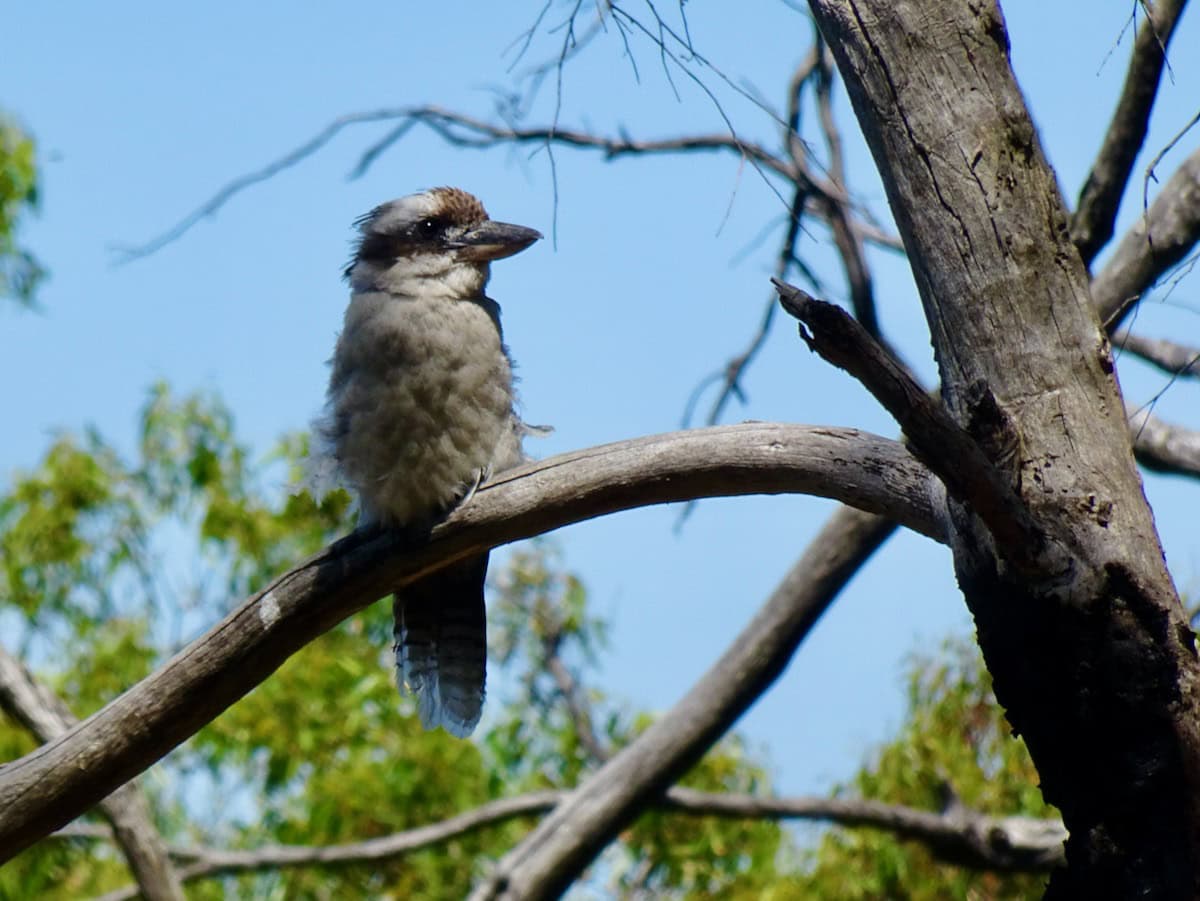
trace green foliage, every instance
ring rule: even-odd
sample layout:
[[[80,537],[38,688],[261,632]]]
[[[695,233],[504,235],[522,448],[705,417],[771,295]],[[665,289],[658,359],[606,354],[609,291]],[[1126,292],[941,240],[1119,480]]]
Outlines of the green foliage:
[[[620,875],[619,884],[623,894],[638,892],[661,896],[672,890],[687,897],[759,897],[771,887],[780,884],[787,871],[782,866],[790,856],[790,838],[775,821],[689,816],[660,811],[649,811],[622,837],[632,862]],[[770,794],[770,782],[764,767],[749,751],[736,734],[720,742],[679,784],[705,791],[750,794]]]
[[[1038,776],[1023,741],[1012,736],[991,690],[991,682],[975,644],[966,640],[949,640],[936,657],[913,657],[908,678],[908,716],[897,737],[879,750],[873,762],[861,770],[848,794],[926,809],[941,809],[951,796],[970,808],[997,815],[1058,816],[1057,811],[1045,803],[1037,788]],[[802,897],[849,899],[989,899],[1041,897],[1045,881],[1044,877],[973,872],[937,862],[922,845],[901,842],[882,831],[831,829],[810,858],[808,872],[798,883]]]
[[[32,254],[18,245],[17,234],[21,218],[26,213],[37,208],[39,196],[35,146],[31,137],[7,117],[0,116],[0,296],[10,297],[27,306],[32,305],[38,285],[44,277],[44,271]]]

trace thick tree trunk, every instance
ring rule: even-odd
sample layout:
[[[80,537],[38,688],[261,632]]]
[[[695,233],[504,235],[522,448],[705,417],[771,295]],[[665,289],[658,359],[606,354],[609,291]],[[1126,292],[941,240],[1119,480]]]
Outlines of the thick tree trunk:
[[[1087,273],[1069,235],[1065,207],[1010,69],[1006,28],[994,0],[811,0],[811,7],[834,53],[883,180],[916,277],[940,369],[944,402],[1017,493],[1035,525],[1034,540],[1021,543],[986,530],[977,511],[951,501],[952,543],[958,575],[1000,700],[1038,765],[1046,798],[1061,808],[1068,830],[1068,866],[1051,880],[1051,897],[1200,897],[1200,726],[1195,640],[1168,573],[1133,458],[1111,356],[1089,298]]]

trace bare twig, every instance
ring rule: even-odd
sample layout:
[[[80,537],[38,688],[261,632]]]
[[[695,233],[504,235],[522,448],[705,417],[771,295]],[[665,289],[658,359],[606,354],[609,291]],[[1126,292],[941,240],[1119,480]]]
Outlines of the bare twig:
[[[602,763],[610,757],[609,749],[599,740],[589,706],[581,694],[581,687],[559,654],[563,634],[561,628],[556,627],[543,641],[544,667],[551,675],[574,726],[581,744],[595,762]]]
[[[866,261],[862,240],[855,232],[851,224],[850,213],[845,204],[823,201],[828,205],[827,219],[846,277],[851,307],[855,317],[872,336],[883,342],[876,310],[871,274]],[[848,188],[840,133],[833,114],[832,96],[835,68],[832,56],[821,39],[816,44],[819,63],[816,71],[815,94],[819,120],[829,154],[829,175],[832,182],[848,194]]]
[[[731,397],[736,397],[744,403],[745,398],[741,385],[742,376],[764,345],[769,336],[777,305],[772,297],[767,301],[757,328],[746,348],[740,353],[726,362],[722,370],[702,379],[685,405],[682,426],[687,429],[691,424],[691,417],[702,391],[720,381],[721,387],[709,410],[705,425],[712,426],[718,423]],[[804,186],[797,183],[789,215],[787,231],[776,265],[776,272],[780,278],[784,278],[796,259],[796,247],[802,226],[802,215],[809,197]],[[696,504],[694,499],[682,507],[674,528],[679,531],[695,510]]]
[[[1071,225],[1072,237],[1085,263],[1089,264],[1112,236],[1117,212],[1135,160],[1142,147],[1166,60],[1166,50],[1187,0],[1158,0],[1153,5],[1146,4],[1147,24],[1136,36],[1122,93],[1102,145],[1083,186]]]
[[[176,240],[205,218],[213,215],[235,196],[251,186],[265,181],[311,156],[349,126],[366,123],[392,120],[404,116],[405,110],[382,110],[349,114],[337,117],[317,134],[289,152],[259,169],[235,178],[220,189],[209,199],[164,232],[142,245],[116,247],[122,264],[150,255]]]
[[[691,416],[700,392],[720,380],[721,387],[709,410],[704,424],[714,425],[718,422],[730,398],[735,396],[744,401],[741,380],[742,375],[761,349],[769,335],[777,306],[773,295],[767,301],[758,327],[744,350],[727,361],[720,371],[701,380],[685,407],[682,424],[685,428],[691,425]],[[814,48],[797,67],[790,78],[788,92],[788,119],[784,138],[795,172],[802,172],[805,168],[806,151],[799,135],[801,96],[804,86],[813,76],[819,61],[818,51]],[[802,229],[803,215],[815,198],[808,178],[795,181],[784,239],[779,250],[775,267],[775,276],[784,279],[798,259],[797,246]],[[686,520],[694,506],[690,505],[681,512],[679,522]]]
[[[742,398],[741,378],[747,368],[754,360],[769,336],[777,305],[772,297],[764,308],[759,324],[746,348],[728,361],[719,373],[703,380],[702,385],[710,384],[719,378],[722,384],[705,420],[705,425],[714,425],[719,421],[730,398],[735,396]],[[788,227],[776,264],[776,271],[782,278],[790,270],[795,256],[795,250],[802,227],[802,218],[808,196],[802,187],[797,186],[789,214]],[[692,406],[690,403],[685,411],[684,427],[690,426],[686,416]]]
[[[740,378],[762,348],[769,334],[777,306],[772,296],[766,304],[758,326],[745,349],[728,361],[720,372],[702,380],[697,392],[720,379],[722,384],[705,421],[708,426],[718,423],[730,398],[735,396],[744,401]],[[814,75],[819,61],[818,51],[814,48],[798,66],[791,76],[788,91],[788,117],[785,140],[794,171],[805,172],[806,151],[799,135],[801,96],[804,87]],[[798,259],[797,246],[803,227],[803,215],[815,196],[809,178],[796,179],[784,238],[777,256],[774,275],[784,279]],[[694,404],[690,401],[685,407],[683,426],[688,428]],[[684,521],[694,507],[690,505],[681,513],[680,522]]]
[[[1183,138],[1189,132],[1200,123],[1200,111],[1197,111],[1185,124],[1157,153],[1148,165],[1143,180],[1143,211],[1148,207],[1149,186],[1152,181],[1157,182],[1158,178],[1156,172],[1158,166]]]
[[[803,213],[819,210],[818,218],[828,224],[845,271],[852,309],[870,333],[882,341],[876,312],[871,278],[863,250],[864,233],[853,217],[845,175],[840,135],[832,114],[832,60],[818,34],[814,47],[794,71],[789,81],[787,123],[784,140],[794,172],[804,175],[796,180],[787,229],[777,257],[774,277],[784,281],[793,268],[799,268],[816,287],[815,280],[800,264],[796,247],[803,229]],[[685,406],[683,425],[688,426],[699,393],[719,381],[721,387],[710,408],[705,424],[712,425],[718,423],[731,397],[743,398],[741,380],[769,336],[776,308],[776,300],[774,296],[768,299],[758,327],[746,348],[727,362],[721,371],[703,379]],[[800,134],[802,89],[810,82],[816,83],[817,107],[830,156],[829,183],[835,191],[811,190],[817,183],[808,168],[809,152]],[[690,504],[681,514],[680,522],[687,518],[692,508]]]
[[[368,146],[350,175],[358,178],[382,154],[419,124],[432,130],[452,146],[485,149],[504,144],[553,144],[600,151],[608,160],[631,155],[700,152],[731,152],[791,182],[798,177],[792,165],[756,143],[725,134],[694,135],[656,140],[636,140],[625,137],[607,137],[555,126],[534,128],[500,125],[431,105],[380,109],[338,117],[308,141],[259,169],[232,180],[176,224],[144,244],[120,248],[122,263],[144,257],[179,239],[196,224],[215,213],[243,191],[310,157],[349,126],[379,122],[397,123],[383,138]],[[868,222],[855,220],[853,227],[861,239],[893,249],[903,249],[898,239]],[[811,188],[819,196],[829,192],[831,199],[847,202],[832,184],[813,178]]]
[[[0,862],[83,812],[180,743],[263,680],[300,647],[375,600],[446,565],[487,548],[617,510],[702,497],[755,493],[812,492],[877,511],[938,539],[945,533],[937,512],[937,482],[904,448],[893,442],[853,430],[751,423],[622,442],[552,458],[499,475],[420,543],[395,534],[357,533],[332,545],[248,599],[161,668],[69,732],[23,758],[0,767]]]
[[[184,901],[180,879],[171,864],[163,841],[153,824],[148,802],[135,782],[128,782],[100,803],[100,812],[110,824],[113,837],[126,860],[136,882],[136,891],[149,901]],[[0,646],[0,709],[19,722],[42,742],[50,742],[66,732],[78,722],[62,700],[35,679],[22,663]]]
[[[1060,821],[1018,816],[996,817],[956,805],[952,812],[937,812],[865,799],[800,797],[782,798],[706,792],[675,786],[652,805],[655,809],[686,815],[738,819],[824,821],[847,827],[875,828],[924,845],[940,860],[981,870],[1044,873],[1060,863],[1065,832]],[[567,799],[570,792],[549,790],[493,801],[440,823],[366,841],[329,846],[269,846],[245,850],[225,850],[200,846],[171,848],[173,858],[191,863],[183,871],[185,881],[250,871],[273,870],[314,865],[380,863],[515,818],[546,813]],[[137,889],[132,886],[102,896],[92,901],[128,901],[136,897]],[[105,831],[63,831],[54,836],[104,838]]]
[[[380,862],[401,857],[416,850],[447,841],[518,817],[535,815],[552,808],[560,799],[562,792],[543,791],[493,801],[440,822],[387,836],[349,844],[322,846],[273,845],[250,850],[227,850],[199,847],[186,847],[171,850],[180,859],[193,861],[181,869],[181,877],[187,881],[242,872],[318,865]],[[128,901],[136,896],[136,890],[131,887],[104,895],[93,901]]]

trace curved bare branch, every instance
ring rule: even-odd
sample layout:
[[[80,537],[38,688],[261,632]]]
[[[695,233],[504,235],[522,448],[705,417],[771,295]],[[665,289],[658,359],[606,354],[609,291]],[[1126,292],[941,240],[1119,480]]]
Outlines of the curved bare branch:
[[[456,560],[491,547],[620,509],[705,497],[760,493],[802,492],[835,498],[885,515],[934,538],[942,537],[939,483],[900,444],[855,430],[750,423],[637,439],[567,454],[502,474],[434,530],[428,542],[407,540],[393,533],[354,533],[304,562],[247,600],[164,666],[61,737],[0,769],[0,860],[5,860],[81,813],[176,746],[259,683],[301,646],[398,586],[406,585]]]
[[[943,813],[865,799],[805,797],[782,798],[707,792],[675,786],[652,806],[656,809],[694,816],[711,816],[734,819],[825,821],[843,826],[878,829],[926,845],[934,856],[947,862],[983,870],[1018,872],[1045,872],[1062,862],[1065,831],[1060,821],[1017,816],[997,817],[959,806]],[[243,872],[298,867],[320,864],[363,864],[395,859],[417,850],[511,819],[545,813],[566,800],[570,792],[549,790],[497,800],[436,824],[365,841],[331,846],[268,846],[245,850],[225,850],[200,846],[171,848],[172,857],[190,863],[183,871],[185,881]],[[131,886],[99,897],[92,901],[133,901],[138,890]],[[78,835],[93,838],[105,838],[104,831],[89,830]],[[67,836],[74,834],[65,830],[54,835]]]

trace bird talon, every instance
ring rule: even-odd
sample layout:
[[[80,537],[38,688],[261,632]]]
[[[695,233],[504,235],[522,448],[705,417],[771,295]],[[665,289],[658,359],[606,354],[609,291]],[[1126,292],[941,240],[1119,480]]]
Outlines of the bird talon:
[[[489,465],[476,471],[474,480],[468,489],[461,498],[456,506],[461,506],[467,504],[474,496],[481,485],[491,477],[491,466]]]

